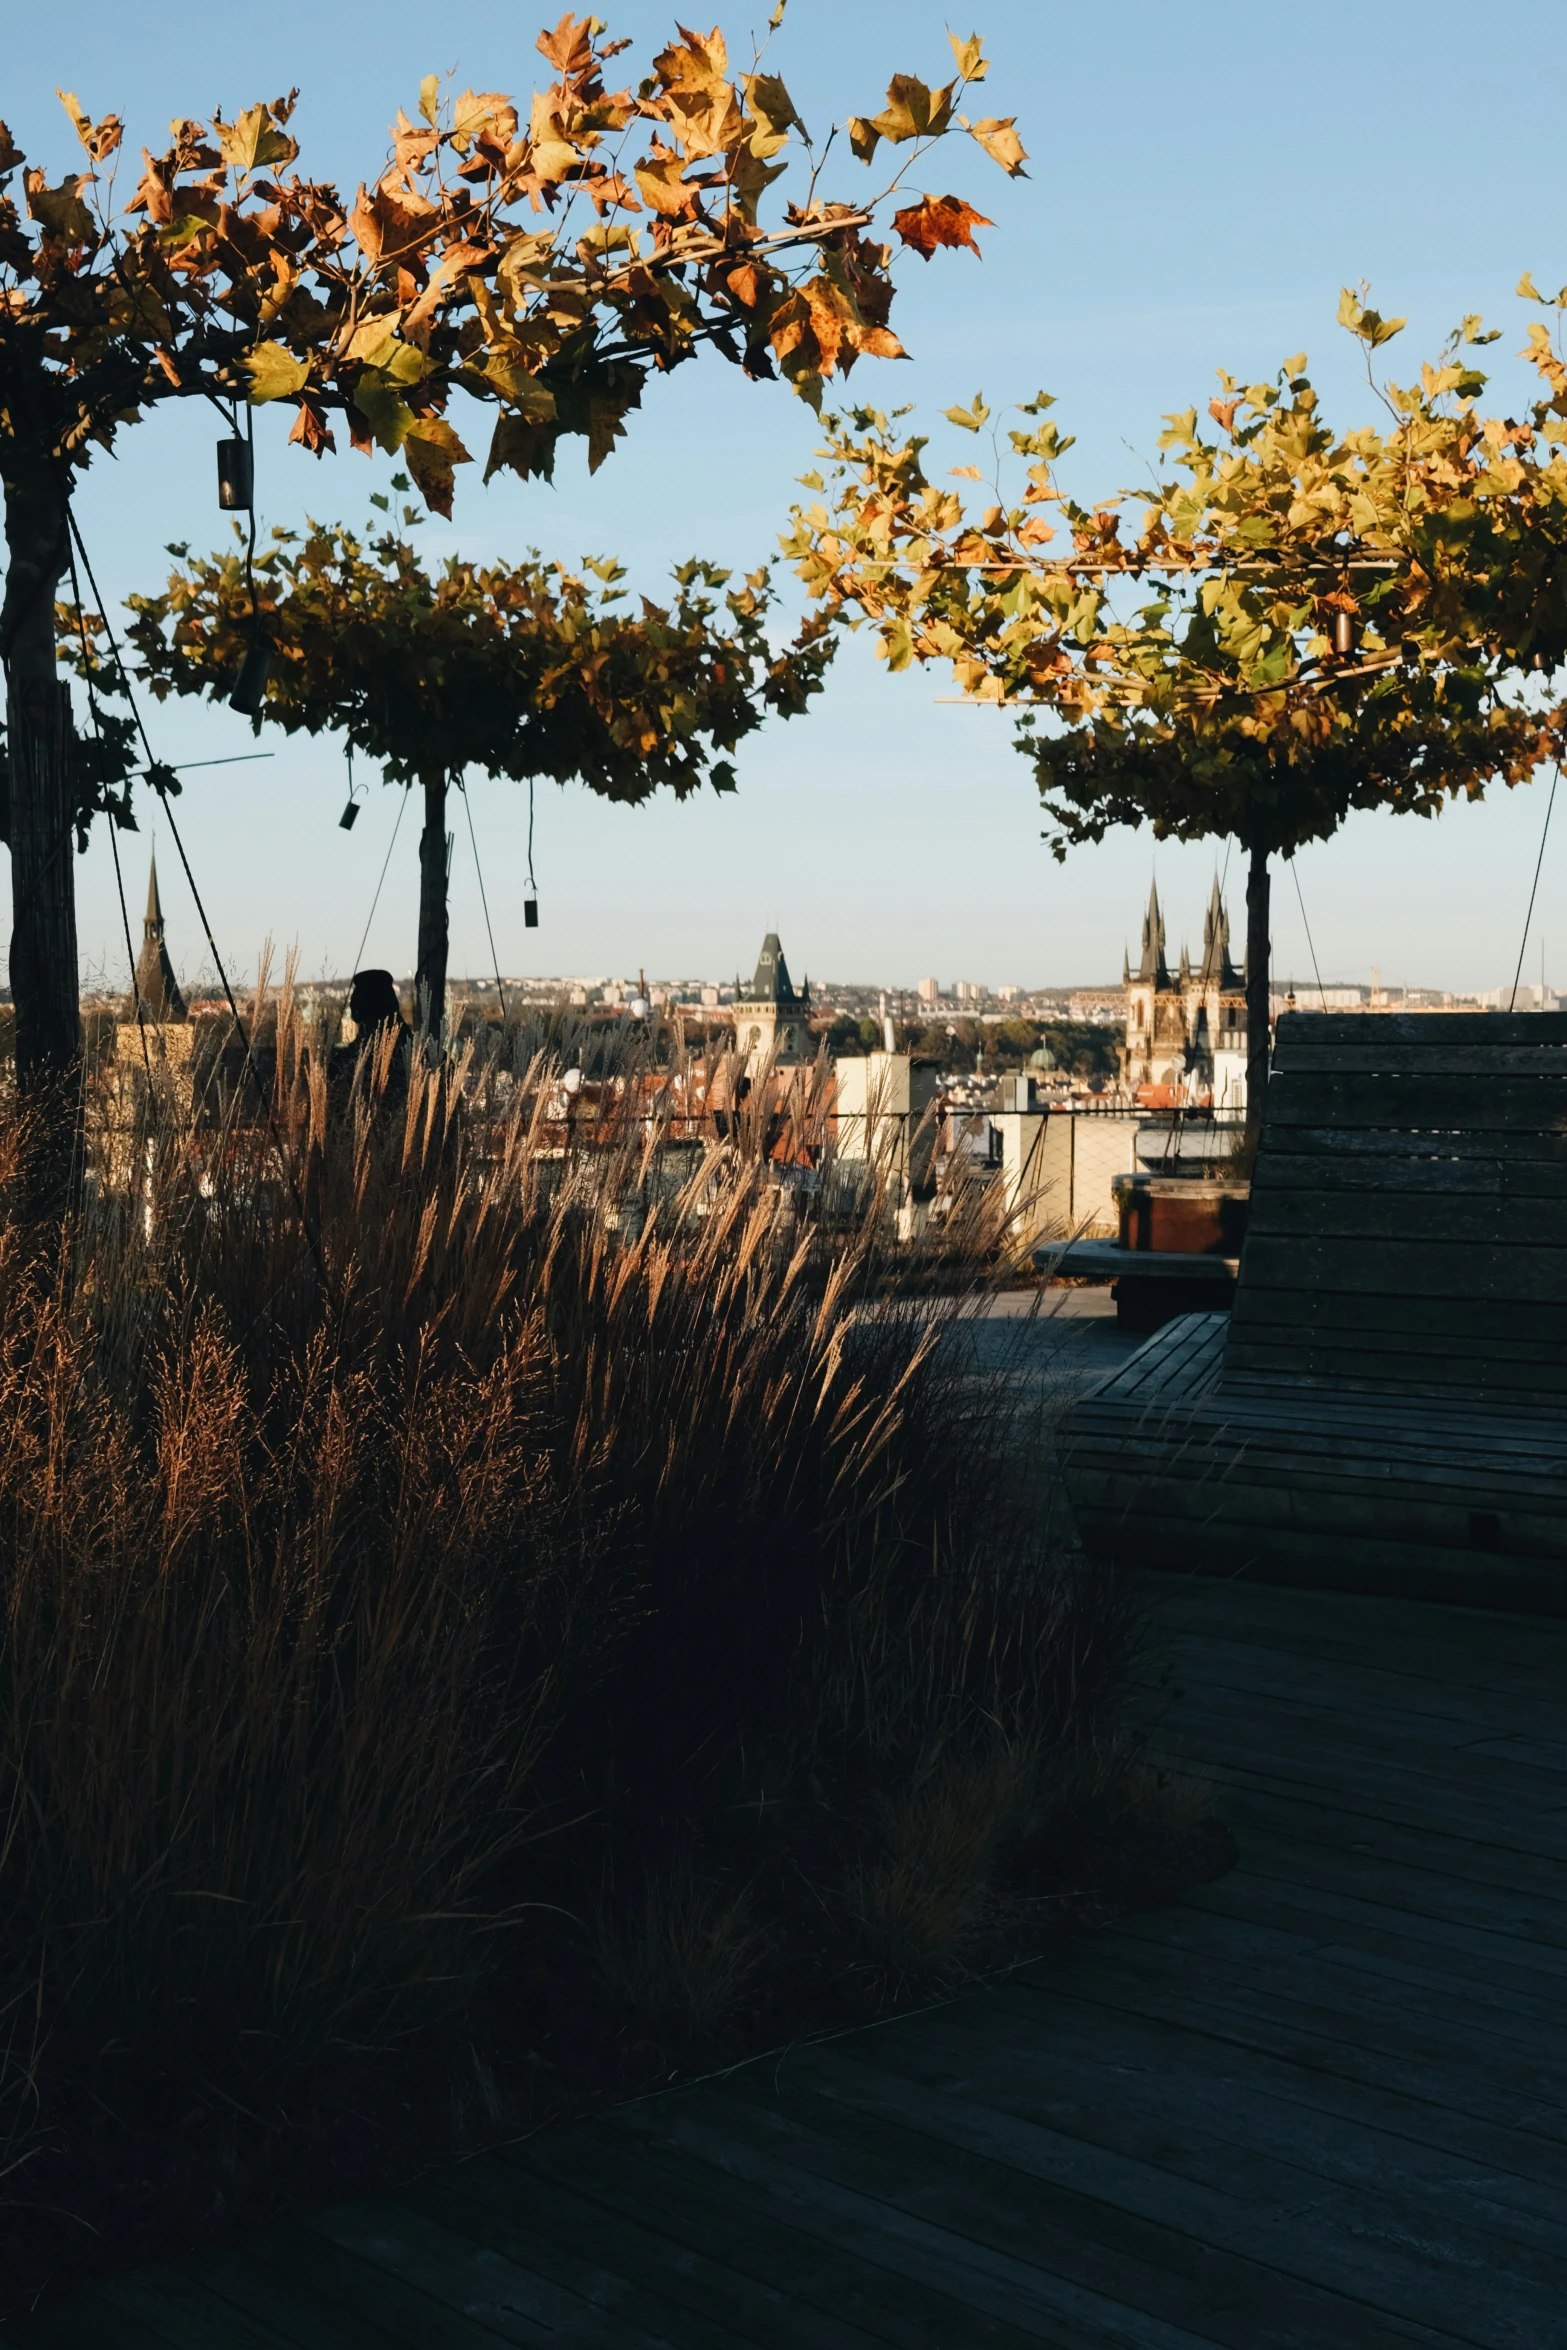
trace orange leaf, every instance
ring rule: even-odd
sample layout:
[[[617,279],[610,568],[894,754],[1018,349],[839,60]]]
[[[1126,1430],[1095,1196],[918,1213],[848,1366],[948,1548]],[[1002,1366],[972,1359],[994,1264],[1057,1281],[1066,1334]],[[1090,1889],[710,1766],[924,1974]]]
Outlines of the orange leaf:
[[[975,227],[993,224],[963,200],[951,195],[936,198],[926,195],[917,206],[908,207],[894,215],[892,226],[905,244],[919,252],[928,260],[939,246],[965,246],[979,254],[972,232]]]
[[[1239,397],[1221,402],[1216,396],[1208,403],[1208,412],[1226,434],[1232,432],[1234,418],[1240,404]]]
[[[289,436],[290,443],[298,443],[319,458],[325,451],[335,449],[334,436],[326,424],[323,413],[315,403],[305,400],[300,405],[293,428]]]

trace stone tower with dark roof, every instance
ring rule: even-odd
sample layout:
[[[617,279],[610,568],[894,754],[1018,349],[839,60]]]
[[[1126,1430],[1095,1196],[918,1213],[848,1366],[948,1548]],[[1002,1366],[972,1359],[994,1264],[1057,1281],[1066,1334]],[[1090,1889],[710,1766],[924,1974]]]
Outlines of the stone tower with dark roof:
[[[1121,1053],[1123,1082],[1132,1093],[1149,1088],[1169,1091],[1178,1089],[1184,1076],[1187,1035],[1183,1003],[1190,965],[1183,952],[1181,978],[1172,975],[1167,957],[1165,924],[1155,884],[1151,885],[1147,910],[1143,919],[1139,963],[1133,971],[1124,957],[1126,994],[1125,1039]]]
[[[798,992],[794,989],[778,934],[770,931],[764,939],[753,979],[747,988],[737,977],[735,1012],[736,1047],[745,1057],[749,1073],[770,1060],[774,1066],[795,1064],[812,1056],[813,1044],[809,1023],[810,997],[808,979]]]
[[[1126,1013],[1121,1059],[1124,1086],[1152,1107],[1197,1106],[1218,1100],[1220,1090],[1234,1091],[1227,1075],[1224,1089],[1216,1081],[1220,1068],[1244,1051],[1244,979],[1232,960],[1228,917],[1216,876],[1204,920],[1202,957],[1195,963],[1183,945],[1177,970],[1172,974],[1167,955],[1165,927],[1156,887],[1152,888],[1142,927],[1141,954],[1135,970],[1123,956]]]
[[[187,1010],[167,950],[154,853],[151,864],[143,943],[135,968],[135,993],[139,997],[144,1017],[159,1024],[185,1020]]]

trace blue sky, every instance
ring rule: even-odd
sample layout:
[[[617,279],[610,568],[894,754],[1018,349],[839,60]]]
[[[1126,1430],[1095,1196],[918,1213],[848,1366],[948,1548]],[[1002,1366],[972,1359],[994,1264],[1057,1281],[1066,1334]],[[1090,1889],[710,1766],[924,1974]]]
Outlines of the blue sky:
[[[1049,387],[1078,442],[1063,471],[1079,494],[1101,493],[1140,479],[1166,411],[1207,399],[1219,365],[1252,379],[1303,346],[1335,418],[1371,413],[1352,347],[1332,322],[1340,285],[1369,280],[1377,306],[1411,321],[1388,357],[1408,371],[1470,310],[1505,330],[1493,353],[1497,404],[1523,405],[1521,271],[1549,289],[1567,275],[1560,164],[1560,11],[1513,0],[1476,15],[1445,0],[1322,0],[1309,12],[1149,4],[1082,10],[995,0],[977,19],[993,61],[987,108],[1020,117],[1031,176],[1011,184],[966,140],[929,166],[933,193],[955,188],[995,219],[972,255],[905,256],[894,320],[913,364],[862,363],[857,396],[919,405],[923,424],[982,385],[993,404]],[[944,706],[945,675],[888,676],[857,640],[808,718],[769,728],[741,752],[737,796],[628,811],[541,786],[535,839],[542,927],[521,924],[526,792],[476,778],[471,802],[506,971],[715,973],[750,963],[764,929],[779,928],[796,974],[1037,984],[1112,976],[1156,871],[1174,945],[1199,931],[1214,855],[1125,832],[1055,863],[1006,717]],[[349,184],[377,168],[388,120],[432,69],[518,95],[535,84],[534,14],[477,0],[461,10],[167,0],[154,16],[81,0],[73,9],[19,11],[7,35],[4,113],[30,158],[64,170],[77,154],[54,87],[126,117],[131,154],[178,113],[226,112],[297,83],[305,164]],[[692,552],[748,567],[767,556],[817,442],[814,419],[790,394],[703,360],[653,387],[628,441],[592,481],[569,443],[554,488],[461,476],[453,525],[428,526],[431,551],[617,553],[645,589]],[[1431,823],[1360,817],[1297,868],[1323,976],[1473,988],[1511,979],[1545,809],[1543,782]],[[344,767],[336,746],[279,739],[271,762],[191,774],[180,818],[221,947],[246,970],[268,936],[312,973],[347,967],[365,921],[396,810],[379,783],[354,833],[338,830]],[[85,482],[78,509],[106,594],[157,584],[168,539],[218,545],[211,415],[182,402],[130,433]],[[851,112],[875,112],[891,70],[946,78],[948,16],[929,0],[794,0],[770,56],[813,132]],[[318,466],[282,444],[288,420],[262,412],[257,469],[264,522],[361,516],[385,466],[350,455]],[[1546,859],[1525,971],[1567,985],[1567,807]],[[111,867],[101,828],[78,871],[84,961],[124,983]],[[413,820],[404,823],[365,959],[411,965],[417,873]],[[182,707],[155,714],[157,749],[193,761],[268,747],[228,712]],[[461,823],[453,870],[454,969],[488,962],[472,859]],[[188,972],[203,960],[193,907],[165,856],[171,949]],[[1276,891],[1275,954],[1282,975],[1311,968],[1293,886]],[[609,17],[643,59],[672,27],[665,9],[632,0]],[[734,51],[766,10],[753,0],[722,17]],[[129,843],[133,914],[144,887],[144,847]]]

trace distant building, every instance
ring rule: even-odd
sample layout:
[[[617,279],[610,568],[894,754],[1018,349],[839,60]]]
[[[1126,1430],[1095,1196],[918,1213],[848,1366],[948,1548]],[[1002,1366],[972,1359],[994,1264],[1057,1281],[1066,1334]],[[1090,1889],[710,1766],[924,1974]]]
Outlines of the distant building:
[[[144,1018],[159,1023],[180,1022],[186,1019],[186,1006],[167,951],[154,851],[151,863],[143,942],[135,968],[134,987]]]
[[[1080,988],[1070,991],[1066,1001],[1066,1015],[1073,1021],[1111,1020],[1122,1021],[1125,1013],[1125,982],[1121,985],[1102,988]]]
[[[1145,1106],[1243,1108],[1245,1097],[1246,1019],[1244,974],[1232,961],[1228,920],[1216,877],[1205,919],[1201,962],[1194,966],[1184,946],[1175,973],[1168,964],[1164,919],[1154,884],[1143,921],[1140,959],[1134,972],[1128,957],[1123,964],[1125,1027],[1121,1055],[1123,1087]]]
[[[770,1061],[777,1066],[788,1066],[813,1057],[814,1043],[810,1028],[810,992],[808,979],[797,993],[792,984],[778,934],[769,932],[764,940],[753,980],[747,988],[736,978],[734,1004],[736,1048],[744,1057],[749,1075]]]
[[[964,981],[959,981],[956,985],[956,999],[959,1004],[965,1006],[977,1006],[983,1001],[986,991],[981,984]]]
[[[923,1005],[932,1006],[939,1004],[941,993],[939,980],[933,977],[920,979],[917,990],[919,1002]]]

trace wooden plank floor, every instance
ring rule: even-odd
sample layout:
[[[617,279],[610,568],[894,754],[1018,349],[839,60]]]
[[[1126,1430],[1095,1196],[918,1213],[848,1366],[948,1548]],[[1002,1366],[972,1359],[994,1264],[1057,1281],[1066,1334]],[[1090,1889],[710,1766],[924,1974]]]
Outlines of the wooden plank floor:
[[[1161,1738],[1186,1767],[1216,1779],[1243,1858],[1226,1880],[944,2007],[768,2061],[458,2167],[397,2194],[316,2214],[255,2243],[98,2289],[20,2334],[27,2343],[150,2350],[479,2350],[495,2344],[937,2350],[998,2346],[1356,2350],[1393,2343],[1552,2350],[1567,2328],[1567,1626],[1396,1602],[1219,1584],[1170,1584],[1160,1599],[1175,1645],[1175,1688]]]

